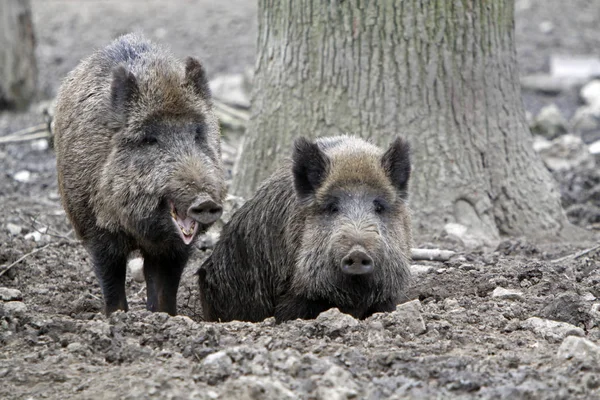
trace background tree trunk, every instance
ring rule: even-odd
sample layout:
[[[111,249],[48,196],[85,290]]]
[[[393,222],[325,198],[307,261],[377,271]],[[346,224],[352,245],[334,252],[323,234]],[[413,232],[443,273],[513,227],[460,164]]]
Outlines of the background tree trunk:
[[[37,70],[34,51],[35,44],[31,11],[30,0],[1,0],[0,5],[0,109],[7,108],[14,108],[21,109],[27,106],[35,94],[37,77]]]
[[[258,50],[251,119],[235,172],[234,193],[248,198],[290,150],[293,139],[302,135],[313,137],[349,133],[369,139],[385,147],[395,134],[407,137],[412,144],[414,169],[411,185],[411,206],[416,233],[427,234],[440,232],[446,223],[455,222],[467,226],[472,234],[493,242],[502,235],[525,235],[536,237],[557,233],[567,223],[553,179],[532,148],[532,138],[526,123],[520,95],[514,36],[514,0],[508,0],[447,0],[333,1],[307,0],[259,0]]]

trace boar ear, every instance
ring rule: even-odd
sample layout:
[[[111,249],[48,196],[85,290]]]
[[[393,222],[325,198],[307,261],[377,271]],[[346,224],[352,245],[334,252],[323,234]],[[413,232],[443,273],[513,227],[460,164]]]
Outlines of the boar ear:
[[[198,95],[208,101],[211,97],[211,94],[208,82],[204,68],[198,60],[192,57],[187,57],[185,65],[185,77],[186,81],[194,90]]]
[[[408,183],[411,171],[410,152],[410,147],[407,141],[400,138],[396,138],[382,157],[381,162],[383,168],[394,186],[400,194],[401,198],[406,199],[408,195]]]
[[[301,200],[305,200],[313,196],[315,192],[322,183],[327,173],[329,165],[329,160],[325,153],[321,150],[317,144],[312,142],[302,137],[295,140],[292,159],[293,163],[292,169],[295,189],[298,196]]]
[[[138,90],[137,81],[133,73],[127,70],[125,66],[121,65],[113,69],[112,74],[113,76],[111,86],[111,102],[113,109],[123,116],[130,102],[136,98],[138,94]]]

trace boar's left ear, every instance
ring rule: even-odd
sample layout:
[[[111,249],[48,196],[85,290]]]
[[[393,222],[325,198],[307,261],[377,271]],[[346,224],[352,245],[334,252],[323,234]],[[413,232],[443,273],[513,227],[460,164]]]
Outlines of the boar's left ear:
[[[400,138],[396,138],[382,157],[381,163],[383,168],[394,186],[400,194],[401,198],[406,199],[408,195],[408,183],[411,171],[410,152],[410,147],[407,141]]]
[[[185,65],[185,78],[187,83],[193,88],[197,95],[198,95],[207,101],[211,98],[211,93],[205,71],[203,67],[200,62],[196,59],[192,57],[187,57]]]
[[[124,116],[130,104],[138,95],[138,87],[135,75],[124,66],[120,65],[113,69],[112,73],[111,92],[111,103],[112,107],[120,116]]]
[[[295,189],[298,196],[301,200],[306,200],[312,197],[325,178],[329,167],[329,160],[325,153],[319,148],[318,144],[314,143],[303,137],[295,140],[292,158],[293,164],[292,169]]]

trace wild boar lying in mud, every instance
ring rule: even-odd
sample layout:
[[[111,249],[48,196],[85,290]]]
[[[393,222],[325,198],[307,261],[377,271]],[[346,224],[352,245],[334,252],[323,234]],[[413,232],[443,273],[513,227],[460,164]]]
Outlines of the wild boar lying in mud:
[[[213,252],[198,271],[200,292],[205,319],[211,321],[226,321],[233,320],[260,321],[272,315],[279,322],[297,318],[310,319],[333,306],[357,318],[365,318],[376,312],[391,311],[402,299],[409,276],[411,225],[407,202],[408,183],[411,170],[408,144],[400,138],[396,139],[385,153],[375,146],[355,137],[342,136],[318,139],[315,143],[303,138],[296,140],[292,158],[261,185],[255,196],[236,213],[225,227]]]
[[[226,189],[222,170],[219,126],[212,109],[211,97],[203,67],[195,58],[188,58],[184,63],[177,60],[165,50],[139,36],[130,34],[120,37],[107,47],[84,60],[66,78],[59,92],[54,124],[59,188],[64,208],[76,232],[89,252],[104,295],[106,313],[128,309],[125,291],[126,264],[129,252],[140,249],[144,259],[144,273],[147,285],[147,309],[176,314],[176,295],[182,271],[188,259],[193,241],[220,217]]]

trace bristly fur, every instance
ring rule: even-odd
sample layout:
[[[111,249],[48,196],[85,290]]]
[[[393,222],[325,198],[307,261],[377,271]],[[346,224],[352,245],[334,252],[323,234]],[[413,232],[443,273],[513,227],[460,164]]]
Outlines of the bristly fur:
[[[197,60],[188,57],[185,63],[176,59],[166,50],[135,34],[129,34],[121,37],[81,62],[65,79],[59,93],[54,124],[59,188],[63,204],[75,231],[91,254],[104,294],[107,312],[127,308],[124,287],[126,255],[135,248],[142,251],[148,288],[148,308],[175,313],[175,296],[180,275],[189,255],[191,246],[186,246],[179,237],[170,212],[170,204],[184,212],[202,194],[221,204],[226,191],[221,160],[219,125],[213,111],[205,71]],[[209,226],[200,226],[200,232]]]
[[[224,228],[213,252],[199,270],[199,285],[205,319],[215,321],[243,320],[256,322],[273,315],[279,321],[299,318],[313,318],[326,309],[335,307],[358,318],[364,318],[376,312],[393,310],[402,299],[409,276],[409,259],[411,239],[411,226],[406,194],[410,171],[410,158],[408,144],[401,139],[395,140],[385,154],[381,149],[358,138],[347,136],[318,139],[315,143],[302,138],[296,141],[292,158],[262,184],[255,196],[244,205]],[[351,276],[341,272],[340,265],[344,256],[358,246],[369,254],[374,263],[374,273],[362,276]]]

